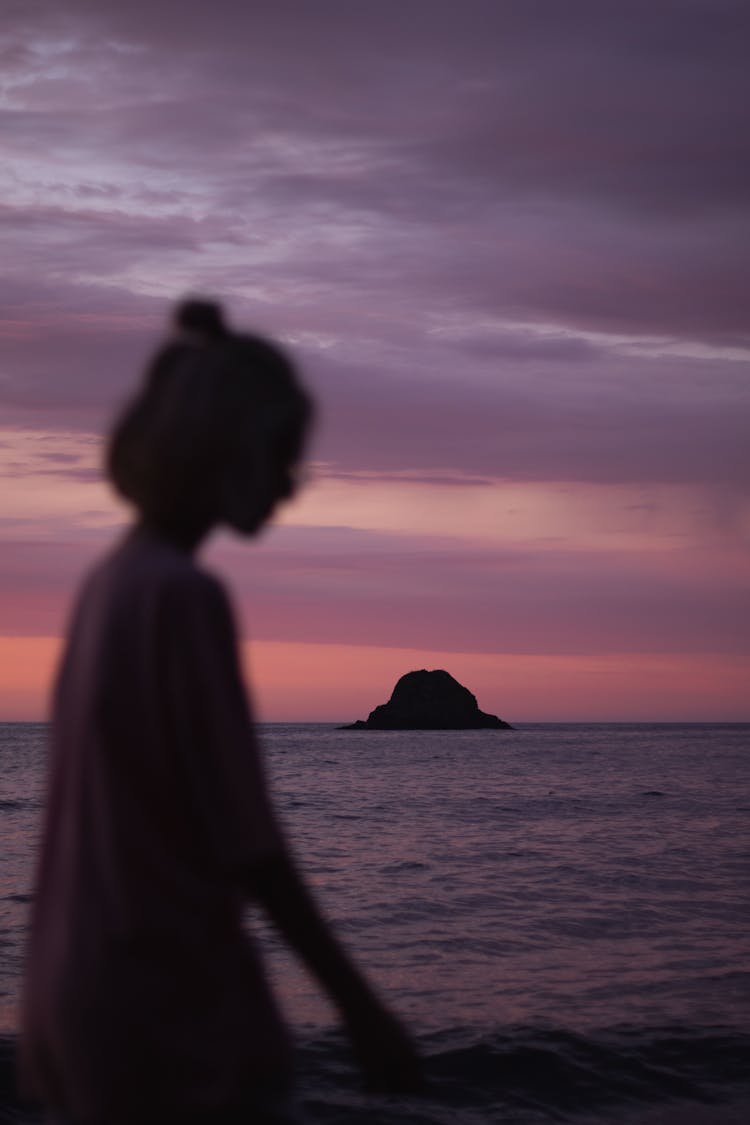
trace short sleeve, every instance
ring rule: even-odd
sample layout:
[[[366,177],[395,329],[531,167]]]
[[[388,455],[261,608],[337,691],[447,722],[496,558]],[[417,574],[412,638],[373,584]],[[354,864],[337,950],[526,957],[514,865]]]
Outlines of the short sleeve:
[[[168,732],[201,829],[220,866],[238,869],[277,852],[283,847],[281,833],[271,806],[255,731],[240,671],[234,622],[227,597],[219,582],[198,570],[171,584],[163,597],[160,618],[161,665],[166,686],[165,699]]]

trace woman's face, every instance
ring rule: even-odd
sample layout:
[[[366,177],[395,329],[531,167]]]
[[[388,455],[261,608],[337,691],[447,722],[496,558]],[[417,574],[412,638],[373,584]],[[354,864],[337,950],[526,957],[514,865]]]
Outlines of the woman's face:
[[[231,460],[221,482],[219,503],[221,521],[243,535],[254,535],[271,519],[278,505],[295,494],[298,484],[299,463],[280,448],[278,443],[272,443],[270,450],[255,434]]]

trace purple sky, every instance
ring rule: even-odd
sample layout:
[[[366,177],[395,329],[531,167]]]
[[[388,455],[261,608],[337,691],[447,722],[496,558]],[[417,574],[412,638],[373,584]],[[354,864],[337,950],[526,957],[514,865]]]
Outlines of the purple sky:
[[[718,0],[451,2],[433,0],[237,3],[0,0],[2,183],[0,458],[8,485],[0,502],[0,636],[58,636],[71,586],[123,517],[96,480],[97,436],[130,386],[175,297],[192,290],[222,297],[236,323],[278,334],[291,345],[322,405],[312,484],[251,561],[233,545],[216,549],[217,564],[233,576],[251,633],[260,640],[392,648],[397,676],[399,648],[435,653],[559,656],[686,654],[732,665],[748,660],[750,587],[749,406],[750,114],[747,4]],[[741,717],[746,700],[695,702],[695,674],[685,697],[696,717]],[[500,685],[487,709],[513,710]],[[0,710],[21,713],[0,691]],[[341,710],[332,693],[320,714]],[[641,715],[636,685],[628,714]],[[585,684],[575,714],[586,713]]]

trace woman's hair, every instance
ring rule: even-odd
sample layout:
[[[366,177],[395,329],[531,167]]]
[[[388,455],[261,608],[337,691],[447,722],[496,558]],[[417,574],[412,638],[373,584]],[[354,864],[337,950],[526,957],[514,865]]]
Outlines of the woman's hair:
[[[312,401],[301,385],[291,362],[276,345],[259,337],[231,332],[226,326],[219,304],[197,299],[180,302],[174,314],[175,337],[159,349],[147,367],[143,384],[114,425],[106,455],[106,470],[117,491],[150,519],[188,517],[217,498],[221,482],[249,445],[278,470],[289,470],[300,459],[312,416]],[[220,520],[220,510],[211,513]]]

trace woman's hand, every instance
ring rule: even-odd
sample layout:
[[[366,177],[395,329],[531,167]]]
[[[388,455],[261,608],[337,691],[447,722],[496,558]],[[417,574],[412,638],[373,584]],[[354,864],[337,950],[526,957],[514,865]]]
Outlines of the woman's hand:
[[[363,1071],[368,1088],[388,1093],[406,1093],[415,1092],[421,1084],[421,1062],[414,1044],[399,1020],[376,998],[371,995],[365,1000],[360,1000],[354,1009],[345,1013],[345,1024],[357,1059]]]
[[[263,904],[285,938],[324,987],[340,1012],[368,1084],[372,1088],[395,1093],[412,1091],[418,1088],[421,1078],[419,1057],[411,1040],[399,1021],[379,999],[335,938],[319,911],[308,889],[286,851],[281,851],[245,873],[245,886],[252,897]]]

